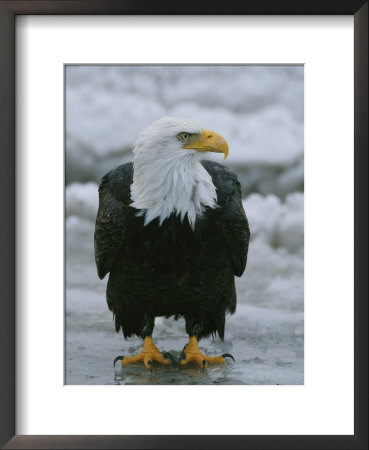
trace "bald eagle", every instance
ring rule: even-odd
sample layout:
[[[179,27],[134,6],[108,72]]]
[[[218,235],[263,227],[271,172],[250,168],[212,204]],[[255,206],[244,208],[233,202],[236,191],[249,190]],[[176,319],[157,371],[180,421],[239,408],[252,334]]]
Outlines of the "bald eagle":
[[[133,149],[133,163],[124,164],[112,170],[103,177],[99,186],[99,203],[95,231],[95,256],[98,275],[101,280],[109,273],[106,296],[108,306],[114,316],[116,332],[121,329],[125,339],[135,334],[143,339],[143,350],[136,356],[117,356],[114,363],[118,360],[124,365],[140,361],[152,371],[153,361],[169,366],[174,360],[171,354],[159,351],[152,338],[155,317],[184,318],[189,339],[179,359],[180,366],[193,362],[204,368],[210,363],[225,362],[225,357],[232,355],[208,356],[200,351],[197,341],[212,334],[224,339],[225,317],[227,313],[234,314],[236,307],[236,296],[234,276],[242,276],[246,266],[250,233],[247,219],[242,204],[240,184],[235,173],[220,164],[203,159],[208,152],[224,153],[224,160],[228,154],[228,143],[217,133],[203,129],[192,121],[180,118],[165,117],[153,123],[138,136]]]

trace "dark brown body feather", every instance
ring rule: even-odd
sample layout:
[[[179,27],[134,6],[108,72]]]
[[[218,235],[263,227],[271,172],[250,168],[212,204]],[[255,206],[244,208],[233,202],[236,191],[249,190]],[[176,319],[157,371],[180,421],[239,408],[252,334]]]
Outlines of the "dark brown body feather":
[[[240,186],[234,173],[217,163],[206,161],[202,163],[212,177],[213,182],[217,189],[218,208],[206,210],[202,217],[196,220],[195,232],[191,229],[186,218],[183,222],[173,214],[160,225],[157,218],[145,227],[143,217],[137,217],[137,210],[130,206],[130,186],[133,180],[133,164],[129,163],[118,167],[103,177],[99,189],[99,208],[96,221],[95,236],[95,255],[98,274],[101,279],[110,272],[107,288],[107,300],[109,308],[114,314],[117,332],[121,327],[125,338],[134,334],[144,337],[152,334],[155,316],[185,317],[187,334],[195,335],[200,339],[216,332],[223,338],[226,312],[233,313],[236,307],[236,297],[234,275],[241,276],[245,269],[250,235],[248,223],[242,206]]]

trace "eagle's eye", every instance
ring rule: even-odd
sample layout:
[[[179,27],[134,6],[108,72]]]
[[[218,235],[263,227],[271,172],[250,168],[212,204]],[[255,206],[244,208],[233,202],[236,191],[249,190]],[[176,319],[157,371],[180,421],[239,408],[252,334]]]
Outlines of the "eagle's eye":
[[[190,136],[190,134],[188,133],[182,132],[177,135],[177,138],[183,142],[187,142],[189,140]]]

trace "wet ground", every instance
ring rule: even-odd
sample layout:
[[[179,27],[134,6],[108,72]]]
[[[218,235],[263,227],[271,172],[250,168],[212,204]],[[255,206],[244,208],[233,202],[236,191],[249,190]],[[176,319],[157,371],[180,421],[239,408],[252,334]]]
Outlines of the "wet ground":
[[[67,289],[66,328],[66,384],[90,385],[101,384],[107,385],[140,384],[189,384],[193,385],[234,384],[304,384],[303,351],[303,313],[299,311],[290,311],[259,307],[251,305],[238,304],[236,314],[227,318],[225,338],[223,342],[218,338],[200,340],[200,349],[209,356],[230,353],[235,357],[235,363],[228,358],[225,364],[210,365],[204,372],[197,366],[188,366],[184,368],[155,365],[152,373],[144,367],[142,363],[123,367],[118,361],[113,368],[113,359],[119,355],[130,355],[138,353],[142,346],[142,341],[138,338],[123,339],[122,333],[115,334],[112,316],[105,303],[105,282],[94,281],[92,288],[87,287],[89,276],[95,277],[94,267],[84,263],[73,271],[73,278],[78,277],[86,285]],[[169,351],[177,360],[187,340],[183,319],[176,321],[172,319],[157,318],[154,333],[154,340],[160,351]],[[237,281],[241,292],[243,283],[248,284],[242,279]]]

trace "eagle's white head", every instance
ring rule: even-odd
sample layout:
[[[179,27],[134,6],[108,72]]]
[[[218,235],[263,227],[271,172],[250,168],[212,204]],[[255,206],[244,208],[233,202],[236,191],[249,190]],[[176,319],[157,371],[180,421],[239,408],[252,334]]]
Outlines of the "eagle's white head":
[[[206,207],[215,208],[217,200],[216,189],[209,174],[199,162],[209,152],[224,153],[224,160],[228,155],[228,145],[224,138],[216,133],[203,129],[195,123],[186,119],[174,117],[165,117],[153,123],[143,131],[140,134],[134,145],[134,174],[131,189],[132,207],[140,210],[138,215],[145,215],[145,226],[157,217],[160,224],[173,213],[180,216],[182,222],[187,214],[190,225],[194,230],[196,217],[201,215]]]

